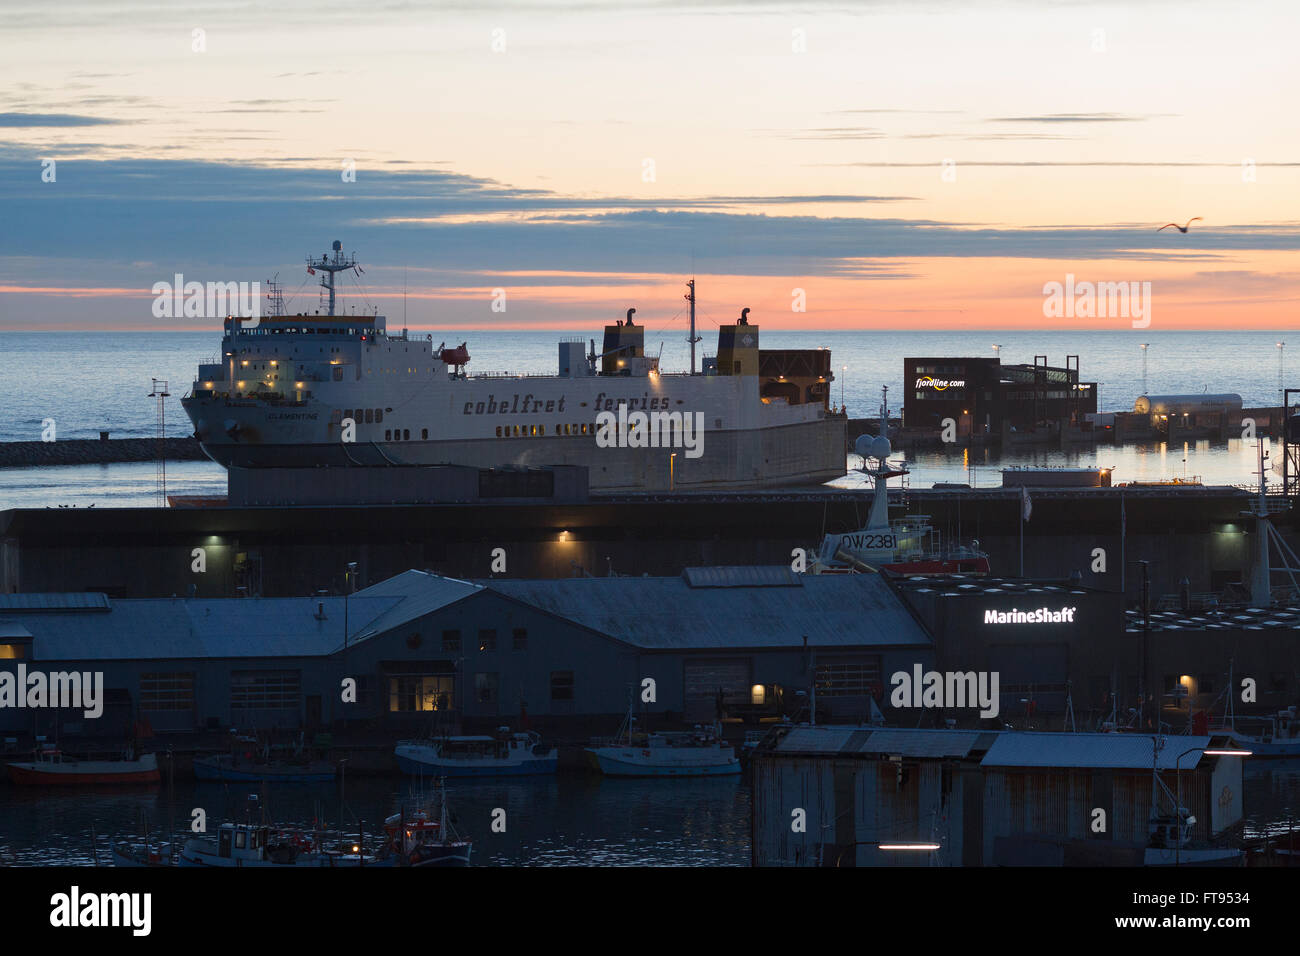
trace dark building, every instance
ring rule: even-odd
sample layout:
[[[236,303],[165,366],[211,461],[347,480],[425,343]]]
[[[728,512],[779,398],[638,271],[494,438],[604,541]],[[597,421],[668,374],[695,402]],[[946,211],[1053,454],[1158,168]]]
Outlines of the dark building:
[[[1097,383],[1080,382],[1078,356],[1067,356],[1066,367],[1049,366],[1046,356],[1036,356],[1033,364],[1002,365],[999,358],[948,357],[906,358],[904,371],[905,391],[903,421],[907,428],[940,429],[944,419],[952,418],[956,424],[958,437],[1001,437],[1005,431],[1030,431],[1049,424],[1081,423],[1086,415],[1097,411]]]

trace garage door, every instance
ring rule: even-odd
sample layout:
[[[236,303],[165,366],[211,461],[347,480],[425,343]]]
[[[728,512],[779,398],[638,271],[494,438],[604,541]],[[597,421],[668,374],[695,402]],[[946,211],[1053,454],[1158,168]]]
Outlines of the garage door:
[[[751,665],[749,658],[689,661],[685,662],[685,679],[684,716],[687,721],[709,723],[716,717],[716,702],[719,689],[723,691],[725,705],[742,704],[749,700]]]

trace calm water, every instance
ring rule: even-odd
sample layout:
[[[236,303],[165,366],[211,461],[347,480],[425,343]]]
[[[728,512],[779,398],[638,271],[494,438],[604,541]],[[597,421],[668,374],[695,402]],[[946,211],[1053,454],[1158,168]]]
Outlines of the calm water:
[[[774,348],[830,347],[838,380],[833,387],[832,402],[845,402],[853,415],[875,416],[883,384],[890,387],[890,405],[896,414],[901,402],[903,357],[911,355],[991,355],[995,343],[1004,362],[1032,362],[1035,354],[1046,354],[1052,364],[1064,364],[1066,354],[1080,355],[1083,378],[1100,382],[1101,406],[1107,410],[1128,410],[1142,390],[1141,342],[1148,342],[1148,392],[1238,391],[1247,406],[1261,406],[1278,401],[1279,341],[1287,335],[1274,332],[1185,332],[1144,330],[1083,332],[763,332],[763,345]],[[191,431],[178,401],[191,384],[196,365],[221,351],[218,333],[7,333],[0,335],[0,441],[39,440],[43,419],[54,418],[59,438],[93,438],[106,429],[116,437],[145,437],[157,434],[156,402],[148,396],[152,376],[170,381],[166,433],[182,437]],[[937,481],[970,481],[983,487],[1000,485],[999,467],[1008,464],[1087,465],[1114,466],[1116,482],[1197,475],[1210,484],[1252,483],[1257,451],[1253,444],[1231,441],[1178,446],[1084,449],[1067,451],[1025,450],[997,460],[987,453],[925,452],[912,457],[917,487]],[[149,506],[155,503],[154,465],[142,463],[33,469],[0,469],[0,508],[81,505]],[[572,335],[587,338],[599,330],[580,332],[456,332],[452,338],[469,341],[473,371],[555,372],[557,342]],[[169,464],[168,491],[181,494],[224,494],[224,470],[206,461]],[[649,349],[662,349],[663,368],[678,371],[688,364],[688,354],[679,329],[658,333],[650,327],[645,338]]]
[[[473,863],[480,866],[749,865],[750,846],[750,790],[736,778],[708,780],[613,780],[593,775],[560,775],[550,778],[518,782],[448,782],[448,799],[457,829],[474,842]],[[258,786],[178,783],[172,798],[165,788],[63,792],[53,789],[0,785],[0,865],[91,864],[93,829],[101,865],[107,862],[112,842],[138,835],[142,810],[154,831],[167,829],[172,818],[179,830],[187,826],[193,808],[202,807],[207,813],[209,831],[225,819],[241,819],[246,796]],[[270,819],[277,826],[310,828],[319,811],[332,828],[340,820],[340,796],[337,784],[280,786],[268,790],[265,803]],[[410,792],[410,784],[401,778],[349,778],[341,815],[352,833],[359,817],[371,834]],[[506,833],[492,833],[490,821],[496,807],[506,810]]]
[[[560,775],[554,778],[515,782],[453,782],[447,789],[456,827],[474,842],[473,859],[477,866],[565,866],[702,865],[745,866],[749,865],[751,790],[741,779],[691,780],[613,780],[593,775]],[[240,817],[246,796],[256,786],[184,783],[170,797],[165,788],[63,792],[55,789],[0,786],[0,865],[92,864],[92,831],[102,866],[114,841],[137,836],[142,811],[156,835],[174,819],[179,831],[197,806],[207,811],[209,830],[222,820]],[[276,826],[309,828],[319,812],[332,828],[342,818],[353,833],[360,818],[369,834],[410,794],[410,783],[400,778],[348,779],[343,807],[336,784],[279,786],[265,792],[267,812]],[[1300,760],[1262,760],[1247,764],[1244,785],[1245,836],[1249,839],[1300,828]],[[506,833],[492,833],[490,823],[495,808],[506,810]]]

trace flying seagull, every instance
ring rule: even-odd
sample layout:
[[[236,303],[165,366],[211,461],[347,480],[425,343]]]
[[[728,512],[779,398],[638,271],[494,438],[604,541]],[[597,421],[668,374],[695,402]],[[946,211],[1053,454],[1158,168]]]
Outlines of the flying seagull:
[[[1163,229],[1172,227],[1178,229],[1181,233],[1186,234],[1192,221],[1201,221],[1202,217],[1194,217],[1188,221],[1186,225],[1180,225],[1170,222],[1156,231],[1162,231]]]

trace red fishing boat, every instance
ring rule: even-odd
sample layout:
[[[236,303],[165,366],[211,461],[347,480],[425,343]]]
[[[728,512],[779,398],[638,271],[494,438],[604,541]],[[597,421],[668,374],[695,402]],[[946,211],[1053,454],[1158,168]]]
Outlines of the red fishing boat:
[[[156,754],[135,755],[128,751],[121,759],[84,760],[67,757],[55,745],[43,746],[33,761],[9,763],[8,768],[12,782],[21,785],[126,785],[157,784],[160,779]]]

